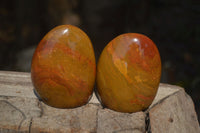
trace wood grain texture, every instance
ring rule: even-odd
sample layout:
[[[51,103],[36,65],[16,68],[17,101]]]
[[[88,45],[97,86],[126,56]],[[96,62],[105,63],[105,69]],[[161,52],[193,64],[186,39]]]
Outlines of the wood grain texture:
[[[172,133],[170,132],[177,133],[200,133],[200,127],[198,123],[197,116],[194,108],[194,104],[190,104],[193,103],[192,100],[189,95],[185,93],[183,89],[179,89],[181,90],[177,92],[167,98],[152,108],[149,112],[150,121],[151,129],[152,133],[161,133],[159,132],[166,133]]]
[[[97,89],[100,96],[103,104],[107,107],[114,110],[121,112],[135,112],[143,110],[147,108],[152,102],[156,94],[159,85],[161,73],[161,62],[159,52],[155,44],[147,37],[141,34],[131,33],[126,33],[128,34],[123,34],[113,39],[104,49],[102,53],[98,62],[97,69]]]
[[[33,84],[35,88],[36,92],[44,102],[51,106],[61,108],[71,108],[80,106],[87,103],[89,98],[92,93],[96,75],[96,66],[94,53],[92,44],[90,40],[86,34],[80,29],[74,26],[68,25],[63,25],[55,28],[50,31],[41,41],[38,45],[35,52],[33,56],[31,70]]]
[[[31,77],[30,73],[10,72],[0,71],[0,133],[36,133],[41,132],[50,133],[54,132],[59,133],[100,133],[104,132],[107,133],[114,132],[118,133],[127,132],[134,132],[139,133],[150,132],[155,133],[160,131],[167,132],[166,127],[170,127],[170,131],[175,132],[181,131],[184,133],[196,133],[200,130],[193,103],[190,97],[185,93],[183,88],[166,84],[160,84],[158,91],[153,103],[147,111],[134,113],[121,113],[107,109],[102,108],[94,94],[88,104],[74,109],[59,109],[51,107],[38,100],[33,91],[33,87],[31,83]],[[181,129],[186,129],[185,131]]]

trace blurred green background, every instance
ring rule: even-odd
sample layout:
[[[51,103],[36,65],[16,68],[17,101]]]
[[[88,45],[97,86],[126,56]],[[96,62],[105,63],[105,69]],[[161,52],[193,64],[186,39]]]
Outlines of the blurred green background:
[[[144,0],[8,0],[0,0],[0,70],[29,71],[33,52],[39,42],[46,33],[56,26],[64,24],[70,24],[78,26],[87,33],[93,43],[97,60],[105,45],[115,37],[123,33],[131,32],[135,32],[144,34],[151,38],[156,44],[160,52],[162,61],[162,77],[161,82],[179,85],[185,88],[187,93],[191,96],[194,102],[198,117],[200,117],[200,2],[197,0]]]

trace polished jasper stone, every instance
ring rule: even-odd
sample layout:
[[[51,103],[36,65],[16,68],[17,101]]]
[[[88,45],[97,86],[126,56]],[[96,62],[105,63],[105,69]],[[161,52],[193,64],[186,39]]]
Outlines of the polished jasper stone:
[[[80,29],[74,26],[68,25],[63,25],[55,28],[50,31],[41,41],[35,51],[33,56],[31,70],[32,82],[35,88],[36,94],[47,104],[54,107],[63,108],[71,108],[80,106],[88,102],[88,100],[92,93],[95,80],[96,73],[96,69],[95,58],[92,44],[90,40],[86,34]]]
[[[161,71],[161,62],[159,52],[156,46],[151,39],[141,34],[131,33],[126,33],[128,34],[123,34],[117,37],[110,42],[104,49],[102,53],[98,62],[97,69],[97,91],[102,103],[107,107],[113,110],[121,112],[135,112],[143,110],[147,108],[152,102],[157,92],[158,86],[160,81]]]

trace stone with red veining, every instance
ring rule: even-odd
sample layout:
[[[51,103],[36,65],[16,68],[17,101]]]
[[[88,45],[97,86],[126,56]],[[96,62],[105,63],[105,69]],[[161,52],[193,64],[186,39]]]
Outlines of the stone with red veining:
[[[74,26],[68,25],[63,25],[57,27],[48,32],[38,45],[33,56],[31,70],[31,75],[33,84],[36,92],[41,99],[47,104],[54,107],[63,108],[71,108],[81,106],[87,103],[89,98],[92,93],[96,75],[96,69],[95,58],[93,49],[92,44],[88,36],[80,29]]]
[[[104,49],[99,59],[97,67],[97,91],[100,97],[103,104],[107,107],[113,110],[121,112],[134,112],[141,111],[147,108],[152,102],[155,96],[160,82],[161,70],[161,63],[159,51],[153,41],[146,36],[141,34],[133,33],[127,33],[118,36],[111,41]]]

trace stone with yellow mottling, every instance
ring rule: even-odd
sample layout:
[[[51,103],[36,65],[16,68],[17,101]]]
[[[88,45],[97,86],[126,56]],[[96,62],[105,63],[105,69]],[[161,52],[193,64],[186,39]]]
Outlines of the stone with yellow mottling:
[[[92,44],[90,40],[86,34],[80,29],[74,26],[70,25],[63,25],[55,28],[50,31],[41,41],[37,47],[33,56],[31,70],[32,83],[33,83],[36,92],[43,101],[47,104],[54,107],[61,108],[71,108],[80,106],[86,104],[93,91],[96,73],[96,68],[95,57]]]
[[[112,40],[104,49],[99,59],[97,67],[97,92],[103,104],[107,107],[113,110],[121,112],[135,112],[143,110],[147,108],[152,102],[157,92],[160,80],[161,72],[161,62],[159,52],[156,46],[153,41],[146,36],[141,34],[133,33],[127,33],[119,36]]]

